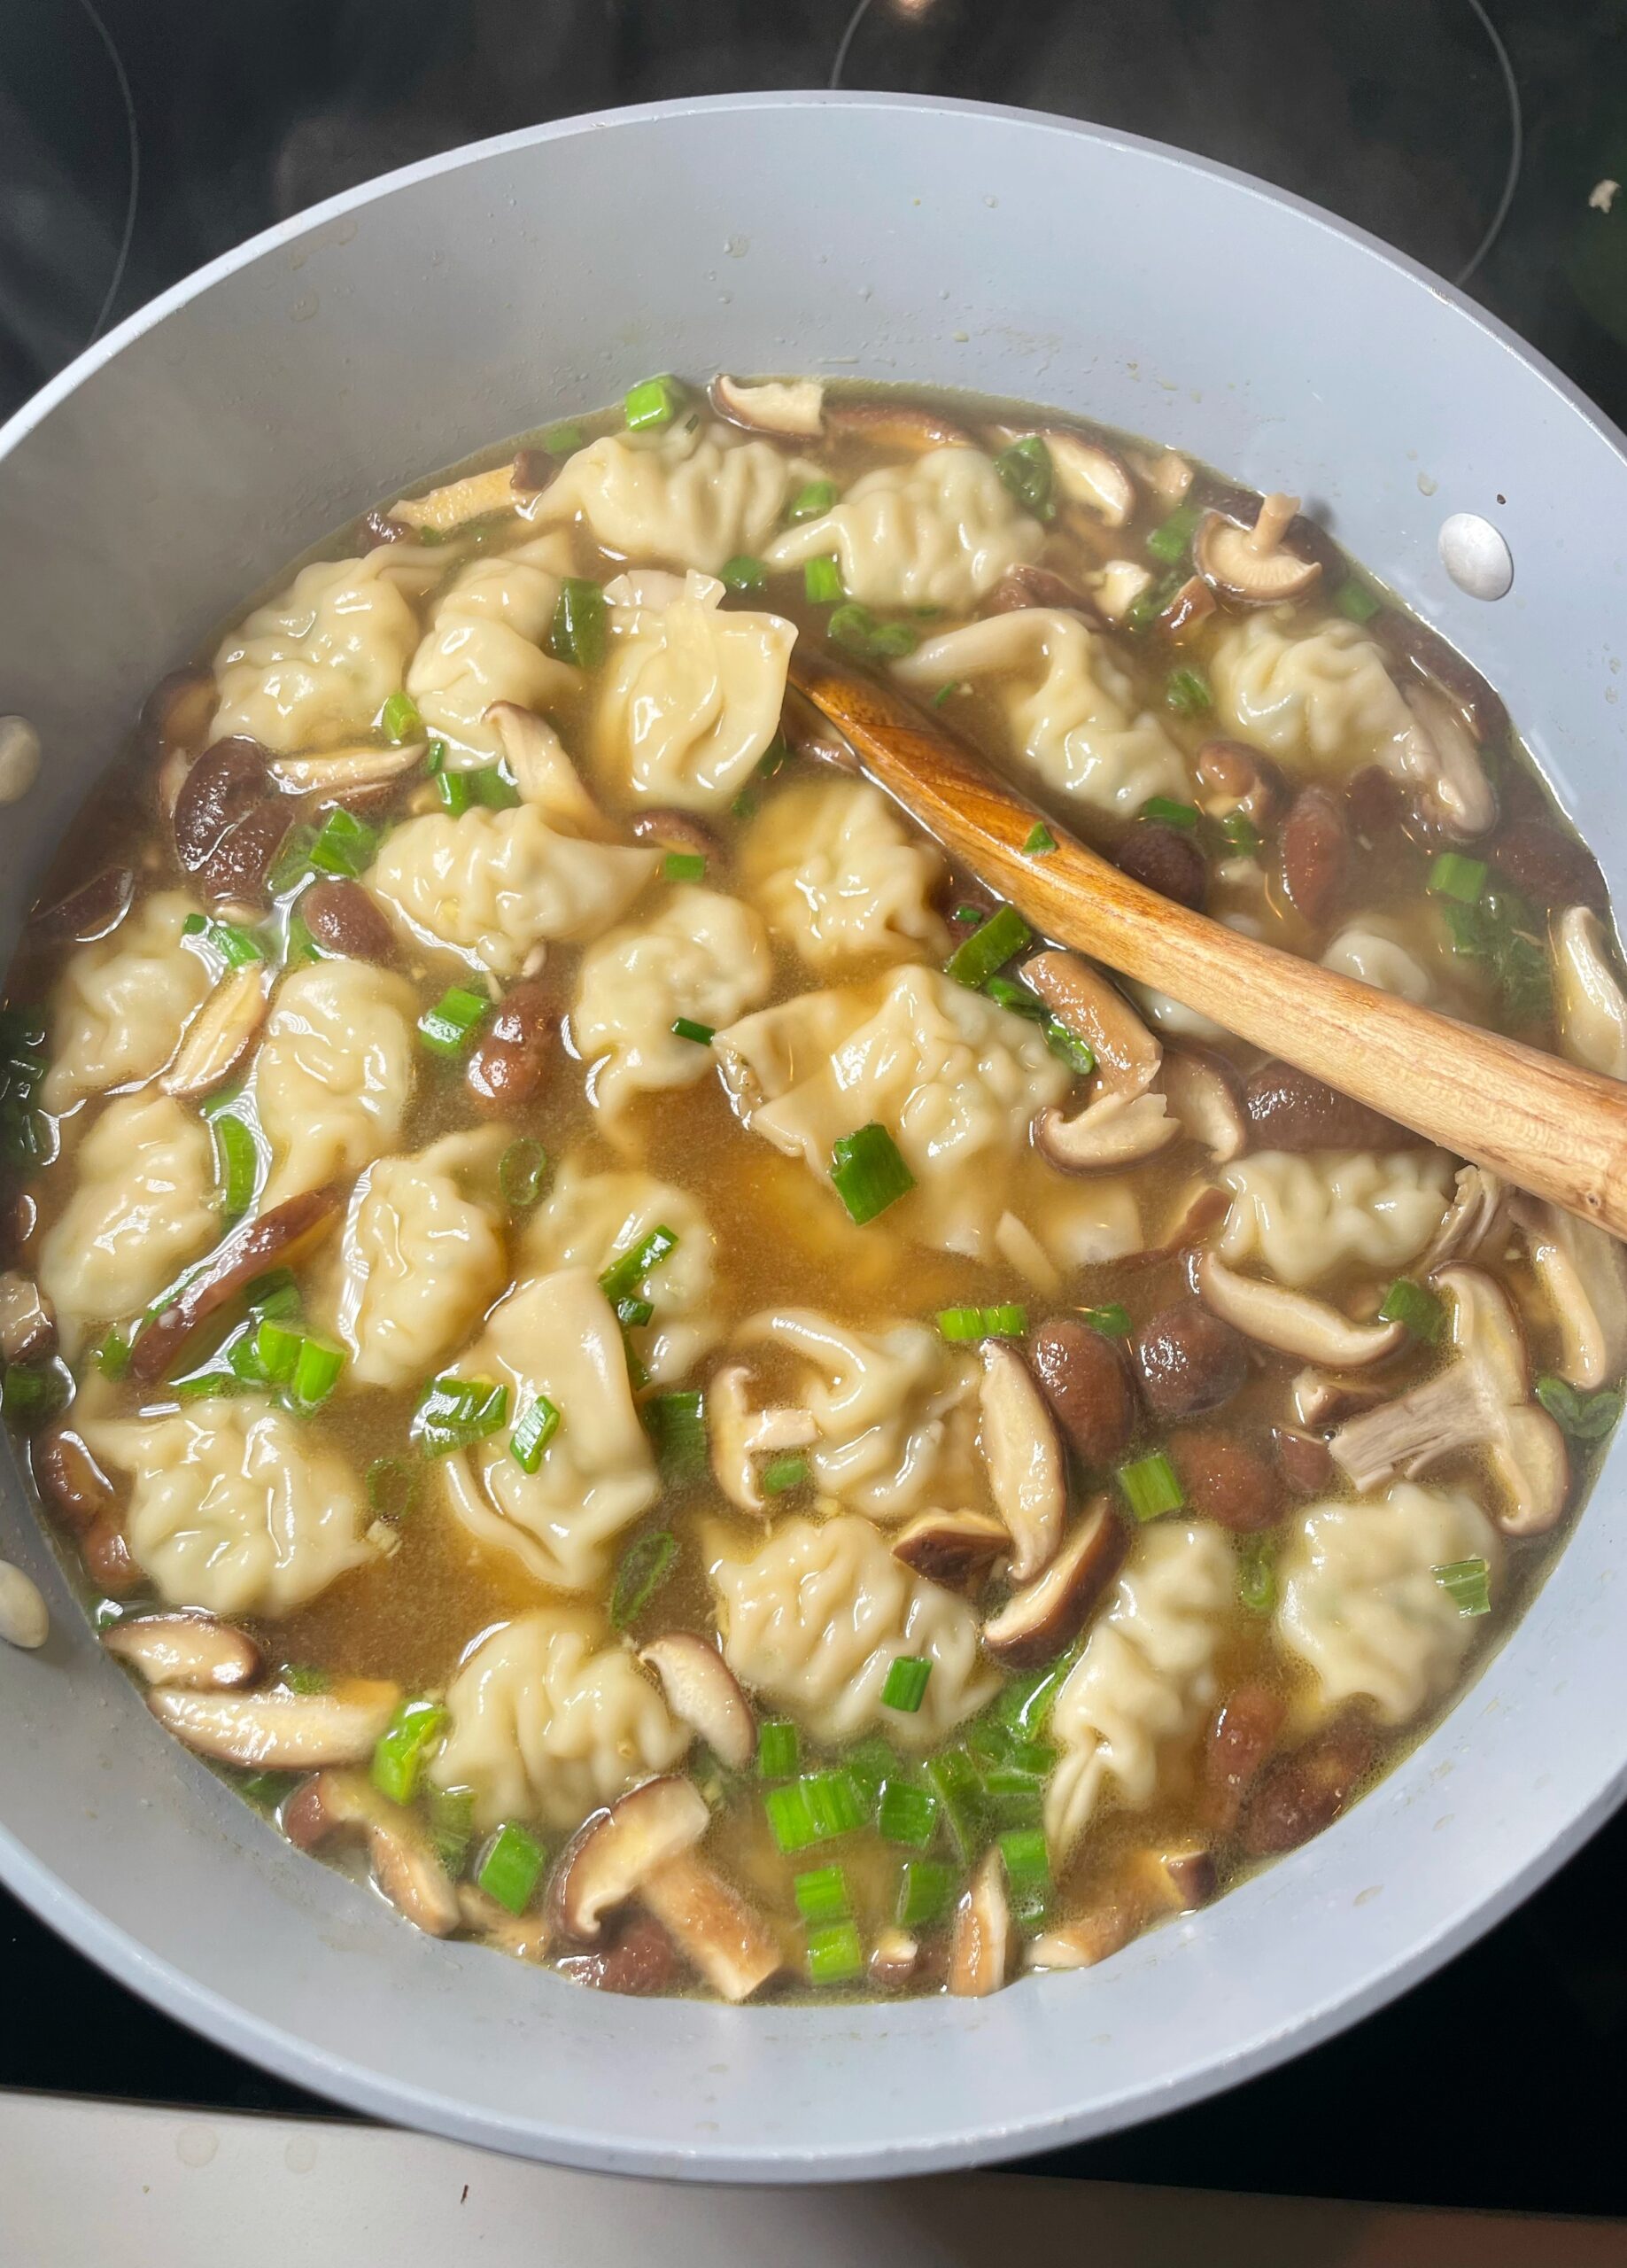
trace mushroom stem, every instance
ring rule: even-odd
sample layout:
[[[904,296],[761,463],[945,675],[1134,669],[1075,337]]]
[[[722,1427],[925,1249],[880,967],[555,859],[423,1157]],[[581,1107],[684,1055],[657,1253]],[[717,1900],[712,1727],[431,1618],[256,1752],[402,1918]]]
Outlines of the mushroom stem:
[[[1259,556],[1275,551],[1299,509],[1300,498],[1280,492],[1272,492],[1263,496],[1254,526],[1244,538],[1248,548]]]

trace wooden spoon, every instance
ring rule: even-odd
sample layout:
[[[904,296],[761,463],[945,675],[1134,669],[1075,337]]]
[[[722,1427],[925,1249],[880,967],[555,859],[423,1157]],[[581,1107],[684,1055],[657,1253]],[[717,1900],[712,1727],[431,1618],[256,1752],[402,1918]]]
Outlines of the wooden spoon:
[[[1042,814],[893,688],[799,643],[790,665],[793,682],[849,741],[865,772],[948,849],[1006,897],[1043,935],[1081,950],[1124,975],[1162,990],[1231,1032],[1408,1126],[1420,1135],[1592,1223],[1627,1239],[1627,1087],[1510,1039],[1422,1008],[1236,932],[1158,895],[1069,836],[1038,859],[1021,849]]]

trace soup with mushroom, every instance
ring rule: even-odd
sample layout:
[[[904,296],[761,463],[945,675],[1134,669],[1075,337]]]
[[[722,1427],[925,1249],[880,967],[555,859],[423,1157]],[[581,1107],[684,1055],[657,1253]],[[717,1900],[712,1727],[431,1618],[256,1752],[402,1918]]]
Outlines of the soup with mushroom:
[[[1387,990],[1627,1072],[1627,1018],[1598,867],[1553,808],[1491,689],[1279,495],[1250,495],[1172,452],[1015,406],[719,377],[705,394],[662,377],[594,416],[378,509],[296,570],[149,698],[131,750],[74,827],[10,975],[3,1130],[12,1180],[4,1404],[103,1630],[159,1719],[298,1845],[351,1865],[422,1930],[472,1938],[606,1990],[763,1995],[992,1991],[1026,1969],[1088,1965],[1329,1825],[1453,1697],[1515,1614],[1620,1408],[1627,1278],[1617,1246],[1152,993],[1046,944],[905,819],[786,687],[797,642],[828,641],[1022,785],[1041,806],[1029,855],[1073,829],[1163,894]]]

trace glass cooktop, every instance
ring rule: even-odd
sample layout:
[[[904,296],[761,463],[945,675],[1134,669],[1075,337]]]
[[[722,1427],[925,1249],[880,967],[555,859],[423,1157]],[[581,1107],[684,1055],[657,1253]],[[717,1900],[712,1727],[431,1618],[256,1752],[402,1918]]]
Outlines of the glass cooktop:
[[[557,115],[699,92],[823,85],[975,97],[1070,114],[1160,138],[1243,167],[1350,217],[1456,281],[1555,360],[1617,421],[1627,421],[1627,0],[1028,0],[994,8],[969,0],[12,0],[0,11],[0,412],[8,412],[91,339],[169,283],[266,225],[345,186],[445,148]],[[1627,2043],[1627,1956],[1621,1918],[1627,1819],[1617,1819],[1518,1914],[1407,1997],[1278,2072],[1137,2131],[1033,2162],[1049,2172],[1214,2187],[1627,2216],[1619,2053]],[[266,2110],[323,2107],[180,2030],[0,1897],[0,1961],[9,2019],[0,2028],[0,2085]]]

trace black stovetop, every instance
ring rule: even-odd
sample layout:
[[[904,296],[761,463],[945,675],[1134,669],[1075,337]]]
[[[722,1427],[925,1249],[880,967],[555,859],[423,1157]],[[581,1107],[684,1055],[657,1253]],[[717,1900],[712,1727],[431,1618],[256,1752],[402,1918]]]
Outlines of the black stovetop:
[[[1600,183],[1627,177],[1627,0],[11,0],[0,9],[0,412],[9,411],[100,331],[180,276],[274,221],[347,185],[441,149],[557,115],[699,92],[833,85],[967,96],[1050,110],[1142,132],[1236,164],[1354,219],[1468,288],[1627,423],[1627,190],[1614,214]],[[1405,1999],[1283,2069],[1195,2109],[1034,2163],[1049,2172],[1192,2186],[1627,2216],[1620,2055],[1627,2054],[1626,1814],[1513,1918]],[[0,2085],[275,2111],[324,2108],[174,2025],[97,1970],[0,1894]]]

